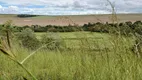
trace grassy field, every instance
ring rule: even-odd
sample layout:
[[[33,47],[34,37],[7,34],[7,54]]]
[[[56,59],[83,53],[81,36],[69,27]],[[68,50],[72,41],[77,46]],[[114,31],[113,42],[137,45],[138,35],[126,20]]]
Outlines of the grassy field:
[[[65,42],[68,47],[73,48],[80,47],[80,45],[85,44],[82,46],[86,46],[87,48],[86,44],[92,46],[92,47],[99,46],[99,48],[104,48],[104,44],[105,46],[106,47],[111,48],[113,44],[112,43],[113,40],[115,40],[115,36],[113,35],[108,34],[104,33],[91,32],[87,32],[83,31],[81,32],[69,32],[63,33],[65,32],[61,33],[49,33],[52,35],[58,38],[59,37],[65,41]],[[134,39],[129,37],[126,38],[129,39],[129,42],[126,41],[124,37],[123,37],[126,42],[126,45],[131,43],[132,46]],[[35,33],[38,39],[39,39],[42,37],[40,36],[47,33]]]
[[[29,18],[19,18],[15,15],[0,15],[0,24],[1,24],[7,21],[8,20],[13,20],[13,23],[15,23],[15,25],[23,26],[24,25],[44,25],[42,26],[49,25],[62,25],[75,24],[73,23],[77,24],[82,25],[89,22],[111,22],[111,15],[76,15],[68,16],[70,15],[66,16],[40,16]],[[119,23],[120,22],[131,21],[133,22],[138,20],[142,20],[142,14],[117,14],[118,18]]]
[[[39,51],[25,62],[24,64],[28,69],[30,71],[35,75],[37,79],[42,80],[141,80],[142,78],[142,60],[138,58],[137,57],[131,50],[131,46],[132,46],[134,42],[134,38],[132,37],[128,37],[118,36],[110,34],[102,33],[81,32],[69,32],[67,33],[53,33],[52,35],[56,37],[61,37],[69,48],[76,48],[74,49],[67,50],[61,51],[60,50],[56,51],[42,50]],[[32,78],[21,68],[16,64],[9,59],[4,55],[0,54],[0,80],[23,80],[23,77],[29,79],[27,80],[32,80]],[[15,45],[13,51],[16,55],[16,58],[20,61],[22,61],[25,57],[31,53],[31,51]],[[46,33],[35,33],[38,39],[40,39],[40,36]]]
[[[136,36],[126,36],[118,35],[110,33],[92,32],[78,31],[80,32],[55,32],[39,33],[41,32],[34,33],[36,36],[33,41],[37,38],[40,42],[45,34],[54,37],[57,41],[63,41],[59,43],[64,46],[60,49],[55,49],[51,50],[44,47],[45,48],[34,50],[29,50],[23,46],[17,41],[19,40],[14,36],[12,48],[8,49],[5,45],[4,47],[8,52],[12,54],[13,52],[16,57],[12,57],[7,53],[6,53],[1,50],[1,46],[3,48],[2,44],[6,44],[4,43],[0,43],[0,76],[0,80],[37,80],[32,78],[33,74],[37,79],[38,80],[142,80],[142,59],[138,57],[132,49],[134,46],[136,38]],[[8,20],[8,19],[13,20],[14,25],[30,25],[34,24],[43,25],[66,25],[75,23],[81,25],[85,23],[92,22],[111,22],[110,18],[112,16],[110,15],[85,15],[63,16],[40,16],[29,18],[19,18],[15,16],[17,15],[0,15],[0,23],[2,23]],[[142,20],[142,14],[117,14],[119,22],[130,21],[134,22],[132,21]],[[36,53],[30,57],[23,63],[23,59],[32,54],[32,53]],[[29,34],[31,32],[25,32],[25,34]],[[28,71],[32,73],[27,73]],[[27,68],[27,70],[25,69],[23,68]],[[19,62],[18,64],[16,63]]]

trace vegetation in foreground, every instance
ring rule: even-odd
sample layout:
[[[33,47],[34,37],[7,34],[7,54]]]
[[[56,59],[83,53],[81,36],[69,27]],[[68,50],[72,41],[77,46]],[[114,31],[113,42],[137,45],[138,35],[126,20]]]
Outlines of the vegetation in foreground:
[[[37,79],[42,80],[115,80],[141,80],[142,71],[141,66],[142,68],[142,60],[137,57],[132,51],[130,48],[133,44],[134,42],[132,37],[117,37],[119,36],[104,33],[104,34],[99,33],[83,32],[74,32],[72,33],[57,33],[57,34],[63,38],[64,38],[64,42],[66,43],[67,47],[65,50],[59,50],[61,49],[55,50],[50,50],[46,48],[40,50],[26,61],[23,65],[25,65],[29,71],[30,71],[35,75]],[[0,56],[0,64],[1,62],[0,71],[0,79],[3,80],[20,80],[25,79],[32,80],[32,79],[22,68],[2,54]],[[32,52],[31,50],[27,50],[27,49],[21,46],[17,45],[13,45],[13,49],[11,50],[15,53],[17,61],[21,61]],[[41,40],[40,34],[41,35],[46,34],[48,33],[41,33],[43,34],[36,33],[37,37]]]

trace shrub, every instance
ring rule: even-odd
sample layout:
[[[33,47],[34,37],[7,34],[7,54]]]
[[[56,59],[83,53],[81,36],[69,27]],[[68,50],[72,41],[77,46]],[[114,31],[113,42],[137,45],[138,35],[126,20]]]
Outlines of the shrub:
[[[27,28],[26,29],[21,31],[21,33],[17,34],[18,41],[19,40],[20,40],[22,45],[26,48],[33,50],[38,48],[40,46],[40,42],[39,41],[36,37],[34,33],[31,29]]]
[[[132,23],[133,24],[131,21],[128,21],[124,23],[126,24],[130,27],[132,27]]]
[[[39,28],[34,28],[34,32],[47,32],[47,28],[45,27],[37,27]]]
[[[47,31],[52,32],[57,32],[57,29],[54,27],[52,27],[47,29],[49,30]]]
[[[131,33],[133,33],[132,28],[127,24],[125,23],[121,26],[119,26],[121,35],[130,36]]]
[[[93,32],[101,32],[108,33],[109,31],[108,27],[103,25],[104,24],[98,24],[93,27],[89,29]]]
[[[135,27],[134,31],[139,34],[142,35],[142,25],[137,25],[137,27]]]
[[[4,25],[0,25],[0,32],[2,30],[3,26]]]
[[[65,46],[63,41],[60,36],[55,33],[49,32],[47,33],[42,35],[41,37],[41,41],[42,45],[47,45],[46,48],[47,49],[51,50],[55,50],[59,49],[60,50],[64,48]]]

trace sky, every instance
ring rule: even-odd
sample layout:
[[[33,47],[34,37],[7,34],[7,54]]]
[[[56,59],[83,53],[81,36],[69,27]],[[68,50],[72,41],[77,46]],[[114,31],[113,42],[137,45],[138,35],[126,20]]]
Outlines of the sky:
[[[45,15],[74,15],[91,14],[107,14],[111,13],[111,8],[107,0],[0,0],[0,14],[28,14]],[[111,2],[115,7],[116,12],[119,13],[142,13],[142,0],[110,0]]]

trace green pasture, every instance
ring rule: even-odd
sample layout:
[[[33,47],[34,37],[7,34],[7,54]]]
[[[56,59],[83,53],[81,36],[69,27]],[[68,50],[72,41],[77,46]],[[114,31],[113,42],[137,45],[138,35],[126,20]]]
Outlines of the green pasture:
[[[55,36],[57,38],[63,39],[66,44],[68,48],[72,48],[74,49],[60,51],[60,50],[56,51],[42,50],[43,49],[40,50],[34,55],[25,61],[24,65],[26,66],[28,70],[32,72],[38,80],[141,80],[142,78],[142,60],[138,58],[137,57],[130,49],[134,42],[134,38],[132,37],[117,36],[115,35],[104,33],[79,32],[70,32],[66,33],[50,33],[50,35]],[[0,54],[0,80],[24,80],[25,77],[28,80],[32,80],[32,79],[25,71],[12,61],[2,54]],[[21,61],[33,51],[30,51],[22,47],[17,46],[19,45],[14,45],[14,47],[12,51],[14,52],[18,61]],[[38,39],[40,40],[40,35],[45,34],[49,35],[48,33],[35,33]]]

